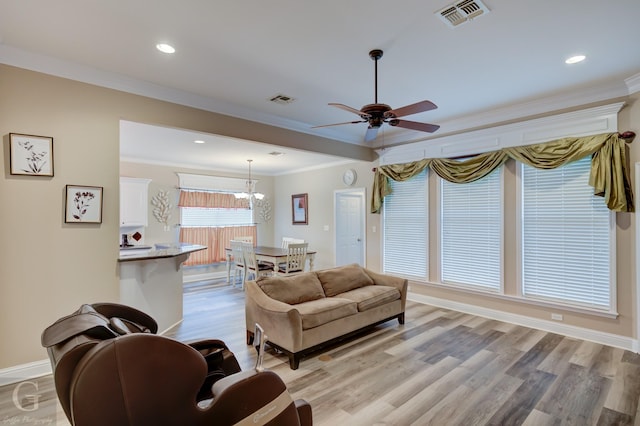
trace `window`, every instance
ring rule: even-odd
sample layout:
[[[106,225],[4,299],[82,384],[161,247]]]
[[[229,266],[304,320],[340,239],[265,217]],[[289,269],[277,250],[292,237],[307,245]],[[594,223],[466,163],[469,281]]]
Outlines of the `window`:
[[[385,198],[383,213],[383,268],[385,273],[426,280],[428,276],[428,251],[427,246],[428,232],[427,175],[426,170],[406,181],[402,182],[391,181],[392,194]]]
[[[245,199],[237,199],[232,193],[211,191],[181,190],[179,203],[181,215],[180,242],[207,246],[206,250],[195,253],[183,264],[187,266],[209,264],[227,260],[227,249],[231,240],[239,236],[251,236],[255,242],[257,238],[257,230],[253,222],[253,216],[249,201]]]
[[[502,236],[503,222],[502,167],[483,178],[470,183],[457,184],[441,179],[441,279],[443,283],[464,285],[485,290],[502,291]]]
[[[614,223],[614,214],[609,211],[601,198],[593,195],[593,188],[588,185],[590,166],[590,156],[556,169],[542,170],[522,165],[521,173],[522,179],[522,292],[525,297],[600,310],[615,311],[614,282],[611,268],[615,234]]]
[[[228,208],[212,208],[190,207],[181,207],[181,226],[186,227],[232,226],[247,225],[253,225],[252,213],[251,209],[241,208],[232,209]]]

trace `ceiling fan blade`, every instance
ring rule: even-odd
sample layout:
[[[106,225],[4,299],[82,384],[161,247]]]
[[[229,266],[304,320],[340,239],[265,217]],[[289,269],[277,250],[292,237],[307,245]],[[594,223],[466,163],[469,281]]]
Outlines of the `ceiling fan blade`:
[[[420,102],[409,105],[388,111],[384,114],[386,118],[393,117],[401,117],[414,114],[431,110],[438,108],[435,104],[427,100],[425,100]]]
[[[367,131],[364,138],[365,142],[369,142],[375,139],[376,138],[379,127],[368,127]]]
[[[439,125],[403,120],[394,119],[389,121],[389,125],[394,126],[420,131],[432,133],[438,130],[440,127]]]
[[[341,109],[354,113],[364,118],[369,116],[369,114],[364,113],[359,110],[356,109],[339,103],[329,103],[330,106],[334,106]]]
[[[319,128],[335,126],[347,124],[352,124],[368,122],[365,120],[359,120],[357,121],[353,121],[338,123],[324,125],[320,125],[311,127],[312,128]]]

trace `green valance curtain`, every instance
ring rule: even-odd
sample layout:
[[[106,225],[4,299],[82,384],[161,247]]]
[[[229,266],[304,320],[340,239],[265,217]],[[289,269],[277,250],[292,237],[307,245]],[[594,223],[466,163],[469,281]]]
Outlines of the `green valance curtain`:
[[[594,189],[594,195],[602,196],[609,209],[618,212],[634,212],[633,195],[627,165],[624,139],[620,138],[618,132],[581,137],[564,138],[544,143],[518,147],[505,148],[501,150],[477,155],[465,160],[441,159],[425,159],[410,163],[379,166],[375,172],[371,205],[371,213],[380,213],[384,198],[391,193],[389,178],[400,182],[409,179],[428,167],[442,178],[454,183],[468,183],[482,178],[503,164],[510,158],[536,168],[551,169],[590,155],[592,156],[589,183]]]

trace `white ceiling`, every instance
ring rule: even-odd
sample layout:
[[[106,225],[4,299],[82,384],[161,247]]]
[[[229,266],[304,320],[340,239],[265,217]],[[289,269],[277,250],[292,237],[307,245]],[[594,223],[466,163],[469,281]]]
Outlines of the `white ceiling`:
[[[330,101],[358,108],[374,102],[374,64],[367,53],[376,47],[385,51],[378,65],[378,100],[395,108],[427,99],[438,105],[436,110],[410,116],[405,119],[439,124],[442,128],[434,135],[384,126],[377,139],[370,144],[373,148],[433,138],[445,134],[629,94],[629,81],[637,81],[640,65],[637,43],[640,38],[640,0],[482,0],[490,12],[452,29],[434,14],[454,2],[446,0],[406,0],[395,3],[372,0],[326,1],[262,0],[228,1],[184,0],[180,2],[161,0],[67,0],[47,1],[3,0],[0,4],[0,62],[81,80],[351,143],[363,144],[366,123],[316,129],[311,126],[357,120],[358,116],[327,105]],[[154,46],[159,42],[171,43],[177,50],[172,56],[158,52]],[[296,99],[291,105],[280,105],[268,101],[279,93]],[[588,56],[584,62],[570,66],[563,59],[578,53]],[[248,144],[240,162],[255,156],[255,144]],[[131,156],[137,149],[147,155],[161,150],[126,146]],[[179,158],[176,162],[191,163],[193,159]],[[255,170],[261,172],[256,157]],[[313,158],[312,165],[324,159]]]

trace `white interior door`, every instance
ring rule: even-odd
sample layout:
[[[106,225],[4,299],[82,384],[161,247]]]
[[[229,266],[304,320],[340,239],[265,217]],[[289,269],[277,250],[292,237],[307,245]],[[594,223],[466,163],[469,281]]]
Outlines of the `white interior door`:
[[[335,192],[335,218],[336,266],[356,263],[362,266],[366,266],[365,263],[365,193],[364,189],[350,189]]]

